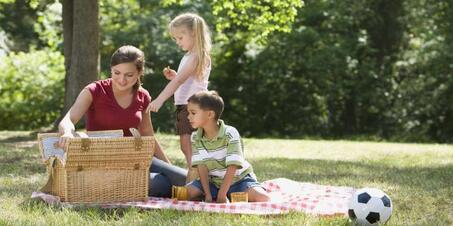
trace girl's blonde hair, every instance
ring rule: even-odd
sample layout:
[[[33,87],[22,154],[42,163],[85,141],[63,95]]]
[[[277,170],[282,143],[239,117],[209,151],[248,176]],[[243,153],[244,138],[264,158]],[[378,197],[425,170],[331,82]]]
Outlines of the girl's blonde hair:
[[[198,57],[198,61],[195,69],[196,75],[198,80],[202,80],[204,73],[208,68],[210,63],[210,59],[211,41],[209,29],[206,23],[203,18],[196,14],[192,13],[186,13],[179,15],[172,20],[169,25],[169,29],[170,33],[173,28],[177,28],[183,26],[190,30],[194,34],[195,46],[194,44],[195,52]]]

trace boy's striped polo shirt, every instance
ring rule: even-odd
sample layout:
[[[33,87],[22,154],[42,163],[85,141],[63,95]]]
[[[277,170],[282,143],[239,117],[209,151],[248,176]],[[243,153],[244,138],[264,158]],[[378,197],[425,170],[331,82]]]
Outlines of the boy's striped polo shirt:
[[[209,181],[213,183],[218,187],[220,187],[222,183],[228,166],[233,165],[237,165],[237,169],[232,183],[233,183],[241,179],[246,175],[253,172],[252,166],[244,159],[243,144],[238,131],[233,127],[224,124],[223,120],[218,121],[220,127],[217,136],[210,140],[203,136],[203,129],[201,128],[191,134],[192,150],[192,167],[202,164],[206,165],[208,169]]]

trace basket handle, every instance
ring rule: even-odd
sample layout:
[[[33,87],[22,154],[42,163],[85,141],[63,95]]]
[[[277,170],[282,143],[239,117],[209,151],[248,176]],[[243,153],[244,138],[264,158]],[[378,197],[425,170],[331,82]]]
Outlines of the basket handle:
[[[141,135],[139,131],[135,128],[129,128],[129,130],[135,139],[136,138],[141,138]]]
[[[39,190],[42,192],[47,193],[51,193],[52,191],[53,177],[54,179],[55,174],[54,169],[55,171],[56,159],[55,157],[51,157],[50,159],[49,157],[47,164],[46,162],[47,167],[48,177],[47,183]]]
[[[135,150],[137,151],[141,151],[142,147],[142,145],[143,141],[142,141],[140,132],[135,128],[129,128],[129,130],[135,139]]]

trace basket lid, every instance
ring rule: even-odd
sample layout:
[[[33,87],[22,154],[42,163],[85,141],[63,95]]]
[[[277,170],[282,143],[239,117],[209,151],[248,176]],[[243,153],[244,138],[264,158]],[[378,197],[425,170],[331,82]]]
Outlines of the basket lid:
[[[58,146],[58,143],[61,135],[58,133],[38,133],[38,139],[39,149],[41,153],[42,160],[45,161],[52,157],[55,157],[59,159],[64,163],[66,159],[66,153],[64,149]],[[97,138],[104,137],[123,137],[123,130],[106,130],[102,131],[88,131],[86,134],[87,137]],[[85,133],[76,133],[80,136],[85,136]],[[70,138],[73,139],[78,139],[76,138]]]

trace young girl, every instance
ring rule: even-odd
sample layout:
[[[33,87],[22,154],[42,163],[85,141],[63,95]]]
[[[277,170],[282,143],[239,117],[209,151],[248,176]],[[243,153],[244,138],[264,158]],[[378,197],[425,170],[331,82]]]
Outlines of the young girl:
[[[208,27],[202,17],[192,13],[185,13],[174,18],[169,25],[169,31],[176,44],[186,53],[181,60],[177,72],[168,67],[163,70],[164,76],[170,81],[156,99],[148,106],[147,111],[157,112],[166,100],[174,94],[176,109],[176,132],[180,137],[180,145],[186,159],[188,168],[191,166],[191,148],[190,135],[194,130],[191,126],[188,120],[187,103],[188,98],[198,91],[207,91],[208,81],[211,68],[211,61],[210,57],[211,41]]]

